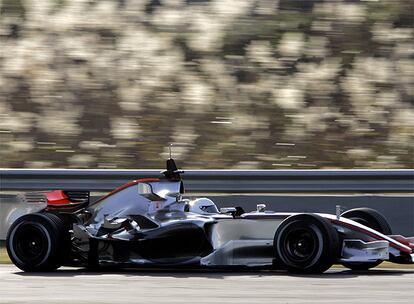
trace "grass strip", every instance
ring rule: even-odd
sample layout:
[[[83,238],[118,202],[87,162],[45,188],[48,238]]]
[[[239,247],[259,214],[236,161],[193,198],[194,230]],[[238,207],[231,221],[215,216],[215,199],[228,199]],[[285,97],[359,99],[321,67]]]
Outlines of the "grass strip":
[[[8,256],[7,251],[5,247],[0,247],[0,264],[10,264],[11,262]]]

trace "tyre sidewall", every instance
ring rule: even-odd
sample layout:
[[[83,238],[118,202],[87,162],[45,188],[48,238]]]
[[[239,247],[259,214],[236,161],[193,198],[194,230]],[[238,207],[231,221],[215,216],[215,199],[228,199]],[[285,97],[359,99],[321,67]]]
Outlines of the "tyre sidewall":
[[[341,216],[355,221],[367,226],[382,233],[386,235],[392,235],[392,230],[384,216],[376,210],[368,208],[356,208],[347,211],[341,214]]]

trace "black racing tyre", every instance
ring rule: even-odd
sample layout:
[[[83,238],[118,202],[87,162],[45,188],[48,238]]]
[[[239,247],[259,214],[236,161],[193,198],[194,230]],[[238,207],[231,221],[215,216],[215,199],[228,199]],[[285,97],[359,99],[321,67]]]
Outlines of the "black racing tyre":
[[[55,270],[61,266],[68,254],[70,243],[70,236],[68,231],[65,227],[61,218],[54,214],[48,213],[36,213],[25,215],[17,219],[11,226],[8,232],[6,240],[7,252],[12,262],[20,269],[26,271],[50,271]]]
[[[386,235],[392,235],[392,230],[390,226],[385,218],[382,214],[375,210],[370,208],[354,208],[356,209],[351,209],[341,214],[341,216],[350,219],[366,226]],[[363,263],[356,262],[342,263],[342,265],[350,269],[355,270],[367,270],[375,267],[382,263],[382,260],[373,262]]]
[[[339,254],[339,240],[338,233],[328,220],[317,215],[313,214],[299,214],[288,218],[280,224],[275,234],[274,241],[274,247],[276,263],[280,264],[285,267],[290,271],[304,273],[321,273],[329,269],[338,258]]]

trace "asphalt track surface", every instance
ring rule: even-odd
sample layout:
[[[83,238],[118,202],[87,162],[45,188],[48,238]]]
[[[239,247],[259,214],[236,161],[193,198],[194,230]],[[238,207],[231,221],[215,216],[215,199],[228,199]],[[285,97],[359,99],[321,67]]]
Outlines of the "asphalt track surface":
[[[414,270],[376,269],[364,272],[353,272],[339,268],[334,268],[321,275],[294,275],[279,271],[249,271],[163,270],[134,270],[95,272],[88,272],[83,269],[65,268],[49,273],[24,273],[12,265],[0,265],[0,303],[51,303],[55,304],[100,303],[196,303],[325,303],[413,303],[414,295]]]

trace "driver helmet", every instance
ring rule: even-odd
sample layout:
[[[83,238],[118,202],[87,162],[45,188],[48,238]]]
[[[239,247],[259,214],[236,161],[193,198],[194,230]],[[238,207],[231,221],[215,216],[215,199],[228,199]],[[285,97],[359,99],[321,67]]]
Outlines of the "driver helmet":
[[[201,214],[210,214],[219,213],[218,209],[214,202],[211,200],[207,198],[199,198],[189,202],[189,212],[191,212]]]

